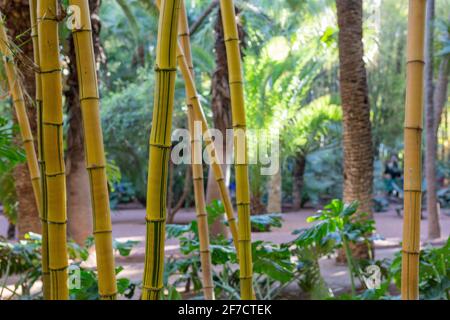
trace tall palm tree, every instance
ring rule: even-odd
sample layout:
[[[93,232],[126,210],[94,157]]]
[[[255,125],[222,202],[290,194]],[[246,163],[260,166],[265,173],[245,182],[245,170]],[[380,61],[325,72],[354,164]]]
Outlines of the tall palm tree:
[[[363,35],[362,25],[363,13],[362,0],[336,0],[338,24],[339,28],[339,51],[340,73],[340,90],[343,114],[343,135],[344,167],[344,189],[343,193],[344,201],[348,202],[356,200],[360,203],[360,211],[371,215],[371,209],[373,174],[373,153],[367,79],[365,64],[363,60],[364,52],[362,39]],[[354,255],[363,256],[366,250],[359,252],[355,249]]]
[[[30,21],[29,0],[18,0],[14,1],[6,0],[0,0],[0,10],[7,16],[6,27],[8,31],[8,35],[20,46],[22,53],[22,57],[17,63],[18,70],[23,76],[22,82],[24,91],[33,97],[35,90],[35,77],[31,67],[33,59],[33,46],[31,41],[28,42],[31,24]],[[31,231],[41,233],[41,225],[30,179],[29,171],[26,164],[18,164],[14,170],[14,175],[16,192],[18,199],[18,229],[19,237],[23,237],[24,234]],[[33,137],[37,137],[36,109],[28,99],[26,102],[26,108],[31,130]]]
[[[425,173],[427,190],[426,191],[426,205],[428,216],[428,239],[435,239],[440,237],[440,227],[437,204],[437,185],[436,166],[437,144],[437,139],[436,118],[434,96],[435,89],[434,86],[434,48],[435,0],[427,0],[426,19],[425,54],[425,97],[426,137],[425,164]]]

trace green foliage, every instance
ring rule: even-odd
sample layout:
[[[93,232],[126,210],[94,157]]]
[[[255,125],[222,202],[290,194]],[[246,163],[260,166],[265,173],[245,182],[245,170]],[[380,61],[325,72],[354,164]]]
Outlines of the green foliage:
[[[419,285],[420,299],[433,300],[450,300],[450,263],[449,259],[450,255],[450,236],[442,247],[437,247],[427,246],[420,251],[419,270]],[[394,283],[399,289],[401,286],[401,269],[402,257],[401,252],[398,252],[392,262],[390,269]]]
[[[4,239],[0,239],[0,278],[3,278],[0,287],[0,296],[8,291],[8,296],[12,299],[38,299],[42,298],[42,292],[34,286],[41,276],[41,251],[42,239],[39,234],[31,233],[25,234],[25,239],[18,242],[9,242]],[[80,246],[72,241],[68,241],[68,254],[70,261],[69,270],[69,274],[80,275],[80,287],[69,288],[70,298],[76,300],[96,300],[100,299],[98,292],[98,281],[96,269],[89,268],[83,265],[89,257],[89,250],[93,245],[93,237],[87,239],[85,246]],[[127,298],[133,298],[136,285],[126,278],[117,278],[118,293]],[[113,248],[122,256],[128,256],[136,241],[131,241],[121,242],[114,239]],[[9,282],[11,277],[14,277],[14,285],[11,290]],[[119,274],[124,268],[118,267],[115,274]]]
[[[24,153],[13,143],[13,139],[15,132],[16,134],[17,129],[12,123],[4,118],[0,117],[0,174],[10,170],[16,164],[24,161],[25,159]]]

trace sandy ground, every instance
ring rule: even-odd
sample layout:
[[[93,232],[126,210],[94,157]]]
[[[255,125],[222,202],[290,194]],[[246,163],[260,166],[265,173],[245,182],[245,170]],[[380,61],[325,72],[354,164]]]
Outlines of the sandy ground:
[[[125,267],[120,275],[139,282],[142,277],[145,248],[145,209],[128,209],[126,210],[116,210],[112,211],[113,229],[113,237],[120,241],[132,240],[139,241],[138,245],[133,249],[129,257],[116,257],[116,264]],[[377,259],[391,258],[395,252],[399,250],[402,232],[402,219],[397,215],[392,207],[388,212],[375,213],[374,217],[376,222],[377,231],[384,239],[375,241],[376,254]],[[313,213],[315,209],[306,209],[296,212],[283,213],[283,228],[275,228],[270,232],[252,233],[253,240],[262,240],[280,243],[293,239],[292,231],[309,226],[305,219]],[[349,279],[346,267],[337,265],[334,260],[325,258],[320,261],[324,278],[333,290],[340,290],[349,286]],[[449,212],[444,212],[441,216],[442,238],[432,243],[443,244],[450,234],[450,219]],[[195,213],[193,209],[180,211],[175,218],[175,223],[186,223],[195,218]],[[177,254],[179,246],[177,240],[171,239],[166,242],[166,255]],[[0,235],[6,235],[7,225],[6,219],[0,215]],[[421,240],[426,243],[427,220],[423,219],[421,226]],[[95,261],[94,256],[91,261]]]

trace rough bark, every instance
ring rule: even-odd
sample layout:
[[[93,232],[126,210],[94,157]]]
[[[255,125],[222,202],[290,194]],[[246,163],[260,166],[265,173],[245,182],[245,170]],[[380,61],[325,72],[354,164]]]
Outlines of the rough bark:
[[[434,69],[434,49],[433,51],[434,37],[435,5],[435,0],[427,0],[427,7],[425,49],[425,94],[426,138],[425,167],[425,172],[427,188],[426,193],[426,204],[428,215],[428,239],[435,239],[440,237],[440,229],[437,205],[437,191],[436,164],[437,142],[437,138],[435,126],[434,95],[433,73]]]
[[[306,163],[305,156],[301,153],[296,155],[293,173],[293,188],[292,192],[293,200],[293,209],[298,211],[301,207],[302,203],[302,194],[304,182],[304,174]]]
[[[30,38],[30,25],[29,6],[27,0],[0,0],[0,9],[6,18],[6,26],[8,30],[8,34],[11,38],[22,50],[22,54],[16,55],[18,69],[21,74],[25,94],[29,95],[32,99],[27,99],[26,108],[32,132],[36,144],[37,126],[36,111],[31,101],[34,100],[35,88],[35,81],[33,69],[33,47]],[[24,234],[31,231],[32,232],[41,233],[41,226],[28,169],[26,163],[17,166],[14,170],[15,187],[18,200],[18,214],[17,225],[19,238],[23,238]],[[20,145],[22,145],[21,140],[18,133],[16,141]]]
[[[363,34],[362,27],[362,0],[336,0],[337,5],[339,32],[340,89],[343,113],[343,138],[344,160],[344,201],[350,201],[357,200],[361,203],[359,208],[361,212],[371,213],[371,206],[373,175],[373,161],[370,110],[368,95],[367,76],[363,57],[364,53],[362,39]]]
[[[67,151],[66,160],[68,199],[67,207],[68,209],[68,230],[69,236],[78,243],[82,244],[92,232],[92,212],[88,173],[85,167],[85,157],[83,127],[81,110],[79,100],[79,90],[76,63],[75,50],[72,35],[69,38],[68,55],[69,63],[68,67],[70,72],[66,82],[66,89],[64,93],[66,98],[69,128],[67,134]],[[100,33],[100,22],[98,14],[100,9],[101,1],[90,1],[90,5],[93,33],[94,49],[96,56],[97,62],[101,62],[102,58],[102,54],[99,37]]]
[[[218,10],[216,22],[214,30],[215,34],[215,47],[214,45],[216,68],[212,77],[212,100],[211,104],[213,116],[214,127],[222,132],[224,138],[226,137],[226,130],[231,127],[231,107],[230,94],[228,82],[228,73],[226,49],[224,42],[224,33],[220,10]],[[209,168],[206,195],[206,203],[209,204],[214,200],[220,200],[220,192],[211,168]],[[218,221],[211,226],[211,235],[214,236],[220,234],[226,235],[226,229],[222,223]],[[226,148],[226,142],[223,138],[223,145],[216,145],[217,151],[221,148],[224,161],[225,163],[226,156],[225,152]],[[228,164],[223,164],[222,167],[225,177],[229,176],[228,172],[229,168]]]
[[[340,90],[343,113],[343,136],[344,168],[344,186],[343,196],[345,202],[359,201],[359,212],[366,212],[370,218],[372,214],[371,206],[373,177],[373,156],[369,101],[366,68],[363,60],[364,52],[362,39],[363,35],[362,24],[363,11],[362,0],[336,0],[339,31]],[[354,257],[363,258],[368,256],[367,246],[356,246],[352,248]]]
[[[269,194],[267,209],[267,212],[271,213],[273,212],[278,213],[282,212],[282,179],[281,168],[280,168],[277,173],[276,173],[270,177]]]
[[[222,146],[216,145],[217,150],[223,150],[223,161],[222,169],[226,180],[229,176],[229,165],[226,164],[226,130],[232,128],[230,91],[228,81],[228,74],[227,57],[224,39],[224,34],[220,8],[219,8],[214,29],[215,35],[215,44],[214,48],[216,67],[212,77],[212,99],[211,103],[213,118],[214,128],[220,130],[224,137]],[[220,200],[220,192],[214,176],[212,170],[209,170],[208,175],[206,198],[207,205],[214,200]],[[226,228],[222,223],[218,222],[212,224],[211,231],[212,236],[220,234],[226,235]],[[242,25],[238,23],[239,38],[241,39],[241,52],[243,47],[243,41],[245,34]],[[239,11],[236,7],[236,12],[238,15]],[[228,179],[226,183],[228,186]]]
[[[435,113],[434,117],[435,123],[435,130],[438,131],[441,121],[444,108],[446,104],[448,98],[447,94],[448,90],[449,74],[449,56],[443,56],[440,64],[439,69],[438,79],[436,84],[434,98],[434,103],[435,107],[434,108]]]

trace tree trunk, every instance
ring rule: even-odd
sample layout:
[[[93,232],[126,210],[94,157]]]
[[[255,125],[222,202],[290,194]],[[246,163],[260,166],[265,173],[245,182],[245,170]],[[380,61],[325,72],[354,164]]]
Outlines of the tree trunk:
[[[24,91],[34,99],[35,91],[35,75],[32,68],[33,62],[33,50],[32,41],[29,41],[30,29],[30,23],[29,6],[27,0],[0,0],[0,10],[6,17],[6,27],[8,30],[8,34],[12,39],[22,50],[22,54],[17,61],[18,69],[21,72]],[[19,238],[23,238],[24,234],[31,231],[32,232],[41,233],[41,225],[35,200],[29,172],[26,163],[17,166],[14,170],[15,187],[18,200],[18,216],[17,220],[18,234]],[[28,99],[26,105],[31,129],[36,145],[37,127],[36,110]],[[17,137],[18,144],[22,145],[20,137]]]
[[[269,197],[268,201],[267,212],[271,213],[275,212],[276,213],[281,213],[282,211],[282,178],[281,167],[277,172],[270,177],[269,192]]]
[[[373,160],[370,115],[370,109],[368,97],[367,77],[363,57],[364,53],[362,39],[362,0],[337,0],[337,5],[339,32],[340,88],[343,112],[343,138],[344,160],[344,202],[356,200],[360,202],[360,211],[371,214],[371,206],[373,175]]]
[[[368,97],[367,75],[363,59],[364,53],[362,38],[363,37],[362,22],[363,13],[362,0],[336,0],[339,31],[340,90],[343,110],[343,141],[344,163],[344,189],[343,194],[345,202],[359,201],[359,212],[366,212],[372,218],[371,206],[373,177],[373,156],[369,102]],[[357,247],[353,248],[353,254],[359,258],[367,257],[367,249]]]
[[[292,192],[293,200],[293,209],[298,211],[301,207],[302,203],[302,194],[304,182],[304,174],[306,163],[306,157],[302,153],[298,153],[296,157],[294,166],[293,175],[293,188]]]
[[[440,229],[437,205],[436,152],[437,154],[437,133],[435,129],[434,93],[433,76],[433,69],[434,63],[433,59],[434,53],[433,47],[434,41],[435,0],[427,0],[426,18],[425,59],[425,95],[426,135],[425,172],[427,188],[426,193],[426,203],[428,215],[428,239],[435,239],[440,237]]]
[[[220,9],[219,8],[214,29],[215,33],[215,44],[214,48],[216,68],[212,77],[212,100],[211,105],[213,117],[214,128],[219,130],[223,136],[223,146],[215,145],[217,150],[222,150],[223,160],[222,168],[227,187],[229,183],[229,172],[230,168],[226,161],[227,157],[226,150],[226,130],[232,128],[231,113],[231,104],[230,91],[228,81],[228,74],[227,57],[224,39],[224,32]],[[209,168],[206,195],[206,203],[209,204],[214,200],[219,200],[221,199],[218,185],[215,180],[213,171]],[[223,224],[218,221],[211,226],[211,236],[221,234],[226,236],[227,230]],[[245,35],[242,25],[238,24],[238,30],[241,41],[241,50],[243,45],[243,39]],[[235,12],[239,13],[237,7]]]
[[[85,157],[82,116],[79,99],[78,77],[77,73],[75,51],[72,35],[70,34],[68,54],[70,72],[67,81],[67,88],[64,93],[66,98],[67,110],[69,117],[69,126],[67,138],[67,157],[66,161],[68,198],[67,209],[68,207],[68,233],[78,244],[83,244],[87,237],[92,234],[92,212],[88,173],[85,167]],[[95,52],[97,63],[101,62],[103,57],[99,38],[101,25],[98,14],[100,9],[101,1],[89,1],[90,5],[93,33],[94,50]]]
[[[226,163],[226,130],[231,127],[231,109],[230,92],[228,82],[228,77],[227,56],[224,41],[224,33],[220,10],[220,8],[217,13],[217,17],[215,27],[215,48],[214,46],[215,56],[216,68],[213,74],[212,81],[212,100],[211,104],[213,116],[214,127],[220,131],[224,137],[222,146],[215,144],[217,150],[222,150],[223,159],[222,168],[226,182],[228,187],[229,167]],[[221,200],[220,191],[214,177],[213,170],[209,167],[206,195],[206,203],[209,204],[214,200]],[[227,230],[219,218],[211,227],[211,236],[216,236],[220,234],[226,236]]]

